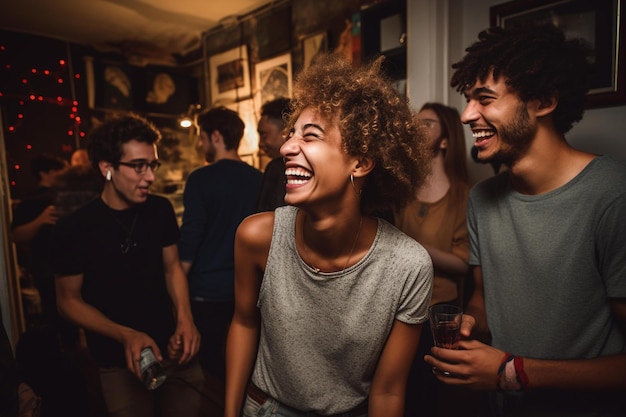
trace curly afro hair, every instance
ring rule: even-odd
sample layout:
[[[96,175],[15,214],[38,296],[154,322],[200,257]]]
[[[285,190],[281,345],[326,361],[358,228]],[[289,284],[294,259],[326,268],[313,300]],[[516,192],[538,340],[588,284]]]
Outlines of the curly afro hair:
[[[462,94],[479,80],[483,83],[491,73],[494,78],[504,77],[508,86],[525,102],[534,99],[544,100],[555,96],[558,100],[558,105],[553,114],[553,123],[560,134],[569,131],[575,122],[581,120],[584,110],[589,83],[592,51],[581,39],[566,40],[564,34],[553,25],[541,25],[531,27],[508,29],[493,27],[479,33],[479,40],[466,49],[467,53],[462,60],[452,65],[454,71],[450,85]]]
[[[426,133],[418,122],[405,97],[401,96],[381,71],[383,56],[366,66],[355,67],[344,58],[336,54],[326,54],[296,77],[291,104],[292,110],[286,124],[286,131],[290,130],[305,108],[314,108],[325,119],[337,124],[342,137],[342,147],[347,154],[356,157],[366,157],[375,161],[375,167],[368,176],[361,195],[361,207],[364,212],[378,213],[401,208],[411,201],[429,173],[430,157],[426,146],[427,140]]]

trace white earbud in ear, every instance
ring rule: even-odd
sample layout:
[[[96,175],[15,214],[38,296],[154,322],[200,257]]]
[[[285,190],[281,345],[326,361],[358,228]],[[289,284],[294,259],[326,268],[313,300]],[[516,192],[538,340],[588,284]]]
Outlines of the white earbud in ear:
[[[112,174],[110,170],[107,170],[106,175],[106,177],[105,177],[107,181],[110,181],[112,177]]]

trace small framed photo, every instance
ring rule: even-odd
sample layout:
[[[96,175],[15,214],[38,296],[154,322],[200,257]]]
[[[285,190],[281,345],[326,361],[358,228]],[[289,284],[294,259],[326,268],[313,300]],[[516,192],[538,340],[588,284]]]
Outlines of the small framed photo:
[[[211,99],[213,105],[219,105],[238,101],[249,97],[251,93],[248,53],[245,44],[228,51],[209,57],[209,68]]]
[[[264,103],[271,100],[282,97],[290,98],[292,94],[292,71],[291,54],[287,53],[277,57],[261,62],[255,65],[256,94],[259,108]]]
[[[302,40],[303,62],[303,69],[308,67],[315,59],[319,54],[325,53],[328,49],[328,45],[327,32],[320,32],[306,37]]]
[[[136,93],[133,83],[133,76],[131,68],[127,66],[111,64],[95,63],[92,70],[93,74],[90,77],[93,81],[94,88],[89,92],[94,91],[90,100],[93,104],[92,108],[112,110],[131,111],[135,106],[135,102],[134,97]]]
[[[194,103],[198,101],[197,88],[198,90],[197,80],[191,77],[166,72],[158,70],[146,70],[144,81],[145,81],[145,91],[143,91],[143,100],[142,110],[152,113],[163,114],[178,114],[185,113],[189,107],[189,103]]]
[[[626,81],[626,48],[623,43],[626,31],[623,10],[620,14],[620,4],[623,9],[624,1],[618,0],[553,0],[543,1],[517,0],[490,7],[491,25],[509,28],[535,25],[545,23],[551,23],[560,28],[567,38],[583,38],[594,50],[594,66],[591,81],[591,88],[588,94],[588,107],[601,107],[626,104],[626,89],[623,85]]]

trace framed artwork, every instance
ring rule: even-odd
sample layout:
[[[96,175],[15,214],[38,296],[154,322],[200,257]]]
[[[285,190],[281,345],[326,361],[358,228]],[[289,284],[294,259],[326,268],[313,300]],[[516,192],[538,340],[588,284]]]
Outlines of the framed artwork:
[[[624,14],[617,11],[623,10],[624,0],[596,0],[592,2],[585,0],[517,0],[494,6],[490,8],[491,25],[507,28],[529,26],[546,23],[553,23],[563,31],[567,38],[583,38],[594,50],[594,66],[587,106],[591,108],[626,104],[626,73],[625,69],[626,63],[624,40],[625,30]]]
[[[257,17],[254,27],[251,28],[256,35],[258,50],[258,61],[263,60],[287,50],[291,50],[291,4],[286,4],[283,6],[272,7],[269,12],[261,14]],[[252,20],[249,21],[252,25]]]
[[[327,51],[328,51],[328,39],[327,32],[320,32],[306,37],[302,40],[303,62],[303,68],[307,68],[314,61],[315,57]]]
[[[257,104],[259,108],[264,103],[271,100],[282,97],[291,97],[292,91],[292,71],[291,54],[287,53],[277,57],[261,62],[255,65],[255,73]]]
[[[225,52],[209,57],[209,67],[211,98],[213,105],[226,104],[224,103],[235,102],[249,97],[251,93],[249,65],[247,49],[245,44]]]
[[[130,111],[134,109],[135,105],[134,99],[135,91],[132,72],[129,66],[105,63],[97,63],[93,69],[93,77],[95,89],[95,94],[94,107],[97,108],[113,110]]]
[[[243,138],[241,140],[238,150],[239,156],[252,166],[259,168],[258,161],[258,142],[259,140],[257,130],[257,109],[255,106],[255,101],[252,99],[247,99],[226,105],[226,107],[238,113],[239,116],[245,125]]]
[[[197,91],[198,87],[197,79],[187,76],[183,76],[163,71],[153,70],[147,70],[145,76],[145,89],[142,95],[143,110],[153,113],[164,114],[174,114],[178,115],[183,114],[187,111],[190,103],[194,103],[198,101],[198,95]]]

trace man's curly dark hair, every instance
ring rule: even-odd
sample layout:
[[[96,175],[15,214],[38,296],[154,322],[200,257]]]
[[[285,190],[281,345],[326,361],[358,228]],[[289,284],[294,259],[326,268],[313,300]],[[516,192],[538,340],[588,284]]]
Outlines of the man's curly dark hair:
[[[563,32],[551,24],[531,27],[510,29],[493,27],[479,33],[479,40],[466,49],[467,53],[462,60],[452,65],[454,71],[450,85],[462,94],[479,80],[483,83],[491,73],[495,80],[504,77],[509,88],[517,94],[523,102],[535,99],[543,100],[555,96],[559,104],[552,114],[555,127],[561,134],[570,130],[574,123],[582,119],[588,90],[592,51],[581,39],[566,40]]]
[[[116,169],[122,156],[124,144],[132,140],[149,144],[157,144],[161,138],[161,134],[154,124],[142,117],[133,113],[124,115],[114,114],[106,119],[102,124],[98,126],[90,133],[88,141],[88,151],[91,162],[94,169],[99,173],[99,161],[106,161],[112,163]]]
[[[375,163],[375,167],[368,176],[361,197],[361,207],[365,212],[372,213],[401,208],[413,198],[429,172],[429,155],[425,145],[427,140],[425,131],[419,126],[406,98],[400,95],[381,71],[382,57],[366,66],[355,67],[344,58],[336,54],[326,54],[298,75],[293,90],[292,111],[286,125],[286,131],[290,130],[305,108],[314,108],[324,119],[337,124],[342,137],[342,145],[345,152],[351,156],[371,158]]]

